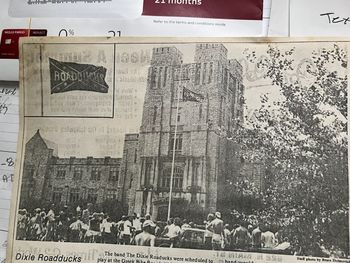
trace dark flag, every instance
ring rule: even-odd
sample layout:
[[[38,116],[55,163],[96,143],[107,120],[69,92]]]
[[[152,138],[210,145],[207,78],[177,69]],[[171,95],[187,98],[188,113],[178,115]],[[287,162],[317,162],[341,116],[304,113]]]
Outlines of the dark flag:
[[[204,100],[204,96],[200,94],[194,92],[184,87],[183,90],[183,101],[187,101],[202,102]]]
[[[51,58],[49,58],[50,76],[51,90],[51,94],[55,93],[59,93],[71,91],[75,90],[90,91],[102,93],[108,93],[108,86],[105,80],[106,73],[107,69],[101,66],[96,66],[89,64],[83,64],[71,62],[61,62]]]

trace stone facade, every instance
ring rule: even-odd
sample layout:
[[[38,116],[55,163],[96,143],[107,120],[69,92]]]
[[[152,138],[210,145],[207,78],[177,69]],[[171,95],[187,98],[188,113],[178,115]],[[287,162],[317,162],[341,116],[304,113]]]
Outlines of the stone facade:
[[[214,211],[220,207],[220,200],[224,198],[224,188],[225,182],[234,180],[239,177],[239,147],[227,138],[232,137],[239,124],[243,122],[244,88],[242,78],[242,66],[234,59],[227,59],[227,49],[221,44],[197,44],[193,63],[186,64],[182,63],[183,55],[176,47],[168,47],[154,48],[148,74],[147,88],[144,102],[142,122],[138,142],[138,155],[133,166],[132,181],[130,185],[129,206],[129,211],[143,214],[150,213],[155,218],[165,219],[168,205],[173,148],[176,120],[177,126],[172,202],[175,210],[177,204],[185,211],[187,207],[195,207],[205,212]],[[183,101],[182,96],[183,87],[204,97],[202,101]],[[177,110],[178,95],[179,99],[178,115]]]
[[[58,204],[71,204],[80,205],[87,202],[98,204],[102,203],[105,199],[120,200],[122,186],[120,176],[120,158],[113,158],[109,157],[101,158],[95,158],[91,157],[83,158],[77,158],[73,157],[67,158],[61,158],[57,156],[57,146],[53,143],[48,141],[43,138],[38,130],[35,134],[26,144],[21,192],[21,201],[27,198],[38,199],[48,203],[51,202]]]
[[[203,214],[221,209],[220,205],[225,199],[225,186],[246,178],[255,183],[261,190],[263,169],[260,164],[242,164],[239,147],[231,138],[235,136],[238,126],[243,124],[244,110],[244,89],[242,75],[242,67],[236,59],[227,59],[227,50],[223,44],[214,44],[196,44],[194,63],[183,63],[183,54],[175,47],[164,47],[154,48],[148,74],[141,126],[139,134],[125,134],[123,158],[74,158],[61,158],[57,156],[57,146],[43,138],[39,131],[27,142],[24,160],[24,171],[22,180],[21,199],[30,197],[56,203],[69,204],[83,202],[101,203],[107,199],[118,200],[129,213],[152,214],[154,219],[166,219],[168,207],[176,122],[177,123],[172,200],[172,216],[178,216],[178,210],[184,212],[194,210]],[[199,101],[183,100],[183,88],[199,95]]]

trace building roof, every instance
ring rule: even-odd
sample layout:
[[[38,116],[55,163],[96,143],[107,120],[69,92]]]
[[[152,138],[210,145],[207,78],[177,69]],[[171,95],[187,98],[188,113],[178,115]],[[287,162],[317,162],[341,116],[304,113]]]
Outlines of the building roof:
[[[58,145],[55,143],[49,140],[43,138],[40,133],[40,132],[39,128],[36,133],[33,137],[35,136],[39,136],[39,139],[40,137],[45,144],[46,144],[47,148],[53,150],[53,156],[58,156]]]

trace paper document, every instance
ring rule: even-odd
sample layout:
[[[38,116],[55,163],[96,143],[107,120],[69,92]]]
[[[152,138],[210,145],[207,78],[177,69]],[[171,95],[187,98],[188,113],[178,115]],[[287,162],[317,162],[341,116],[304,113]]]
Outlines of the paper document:
[[[268,34],[270,19],[271,14],[271,10],[272,0],[264,0],[263,7],[263,31],[262,36],[267,36]]]
[[[141,263],[175,262],[180,263],[261,262],[316,262],[320,257],[335,258],[337,262],[348,262],[349,249],[348,114],[348,51],[350,42],[346,40],[305,39],[199,38],[23,38],[21,46],[21,103],[19,140],[11,215],[8,256],[12,263],[20,262]]]
[[[263,0],[217,0],[213,1],[207,0],[144,0],[143,11],[142,15],[161,16],[200,17],[205,18],[230,19],[240,19],[261,20],[262,16]]]
[[[254,36],[266,35],[267,31],[269,12],[270,0],[264,0],[264,20],[215,19],[205,18],[167,17],[153,16],[142,16],[138,18],[116,19],[106,16],[104,19],[74,18],[33,18],[29,24],[29,19],[9,17],[7,11],[9,7],[9,0],[4,0],[2,4],[3,8],[0,11],[0,30],[15,28],[29,28],[27,27],[48,29],[48,36],[186,36],[211,37]],[[18,60],[0,59],[0,80],[18,80]],[[39,8],[40,6],[55,5],[52,3],[33,5]],[[256,13],[261,12],[261,8],[257,8]],[[44,14],[49,17],[49,12]],[[23,4],[27,1],[20,1]],[[73,3],[68,5],[74,5]]]
[[[270,37],[285,37],[289,36],[289,1],[291,0],[271,0],[271,5],[270,18],[268,27],[268,31],[267,35]],[[308,3],[304,1],[304,4]]]
[[[17,18],[9,17],[8,13],[9,1],[11,0],[1,0],[0,17],[0,36],[1,34],[3,29],[12,29],[21,28],[21,29],[30,27],[29,26],[29,18]],[[0,59],[0,80],[3,80],[18,81],[18,69],[19,65],[18,60],[10,59]]]
[[[5,248],[9,220],[10,202],[12,186],[12,183],[14,179],[14,170],[16,151],[17,139],[19,123],[18,122],[19,118],[18,109],[18,82],[8,82],[0,81],[0,262],[3,262],[6,254],[6,246]]]
[[[350,36],[350,1],[346,0],[334,0],[330,1],[326,0],[310,0],[306,1],[300,0],[290,0],[290,36]]]
[[[134,20],[91,19],[32,18],[32,28],[45,25],[48,30],[48,35],[53,36],[131,36],[189,36],[206,37],[213,36],[218,37],[241,36],[261,36],[262,32],[262,20],[239,20],[217,19],[198,18],[176,17],[163,17],[143,16]]]
[[[29,0],[25,1],[21,0],[11,0],[9,12],[10,16],[21,17],[61,17],[80,18],[84,17],[103,18],[107,17],[114,18],[135,18],[140,16],[142,12],[142,4],[143,0],[97,0],[62,0],[58,1],[54,0]]]

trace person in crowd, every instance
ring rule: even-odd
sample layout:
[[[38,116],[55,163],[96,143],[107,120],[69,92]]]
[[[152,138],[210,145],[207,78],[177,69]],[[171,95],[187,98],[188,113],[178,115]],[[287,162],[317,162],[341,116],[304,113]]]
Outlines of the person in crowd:
[[[252,246],[254,250],[259,250],[261,247],[262,242],[261,239],[261,235],[262,233],[258,224],[255,229],[252,232]]]
[[[69,241],[74,242],[80,242],[81,238],[82,224],[82,222],[79,217],[72,217],[72,222],[69,227]]]
[[[186,222],[188,222],[187,219],[183,219],[182,222],[182,224],[181,229],[184,230],[187,228],[191,228],[191,226]]]
[[[92,243],[100,243],[101,239],[101,231],[100,233],[101,226],[100,228],[101,222],[98,213],[93,213],[92,217],[89,222],[89,242]]]
[[[177,246],[177,242],[178,242],[181,235],[181,219],[178,217],[176,217],[173,222],[168,228],[168,232],[165,236],[169,237],[172,242],[171,245],[171,247]]]
[[[17,240],[25,240],[27,237],[26,238],[27,220],[27,213],[26,209],[20,209],[19,208],[18,213],[17,229],[16,236]]]
[[[205,248],[209,250],[213,249],[212,248],[212,239],[213,233],[209,227],[211,223],[211,221],[213,221],[215,217],[214,216],[212,213],[209,213],[207,217],[207,221],[205,221]]]
[[[241,222],[238,227],[231,232],[232,236],[233,247],[237,249],[247,249],[249,246],[250,238],[249,233],[247,229],[244,225],[244,222]]]
[[[254,228],[253,225],[250,224],[249,223],[247,228],[250,239],[249,241],[249,245],[251,245],[252,241],[252,232]]]
[[[156,222],[156,225],[154,230],[154,234],[156,237],[160,237],[162,234],[161,228],[160,226],[161,222],[157,221],[159,222]]]
[[[266,231],[261,234],[261,238],[262,244],[264,248],[274,248],[276,246],[275,237],[274,233],[269,230]]]
[[[141,233],[137,234],[135,238],[135,242],[137,246],[155,246],[155,237],[152,233],[152,228],[156,227],[152,220],[146,220],[143,224],[143,230]]]
[[[45,240],[47,233],[47,220],[48,222],[46,215],[46,213],[42,210],[40,214],[40,215],[42,222],[42,232],[40,236],[40,240],[43,241]]]
[[[87,208],[83,210],[82,215],[82,222],[87,225],[89,224],[90,217],[93,213],[93,205],[90,203],[88,203],[87,206]]]
[[[65,241],[63,239],[63,224],[59,215],[57,216],[56,216],[55,220],[56,224],[55,229],[55,240],[53,240],[57,242],[61,242]]]
[[[76,216],[79,217],[81,216],[81,207],[79,204],[76,208]]]
[[[48,212],[46,216],[47,220],[46,227],[46,234],[44,240],[47,241],[53,241],[55,237],[55,214],[54,210],[55,208],[55,204],[51,204],[50,209]]]
[[[221,218],[221,214],[220,212],[216,212],[215,215],[215,217],[210,223],[207,227],[212,233],[212,249],[215,250],[220,250],[223,248],[224,242],[224,224],[222,219]]]
[[[229,224],[225,224],[224,227],[224,250],[228,250],[230,248],[231,240],[231,231],[229,229]]]
[[[137,235],[142,232],[142,224],[140,218],[140,214],[138,214],[134,213],[134,218],[132,222],[135,232],[135,235]]]
[[[171,217],[168,221],[167,219],[167,224],[164,228],[161,234],[161,236],[167,236],[167,235],[169,231],[170,226],[173,224],[173,220]]]
[[[122,229],[121,234],[122,244],[127,245],[129,245],[131,240],[133,227],[132,224],[133,219],[132,215],[130,216],[125,218],[123,225],[123,231]]]
[[[35,215],[30,219],[30,240],[40,240],[40,239],[42,232],[42,228],[43,220],[41,216],[41,210],[40,208],[36,208],[34,211]]]
[[[108,217],[106,218],[105,218],[100,226],[101,230],[102,237],[102,241],[103,243],[112,244],[113,241],[112,230],[113,223],[112,223],[110,218]]]
[[[124,229],[124,222],[125,222],[127,217],[124,215],[123,215],[120,220],[116,223],[117,229],[117,244],[123,244],[123,240],[122,236]]]

